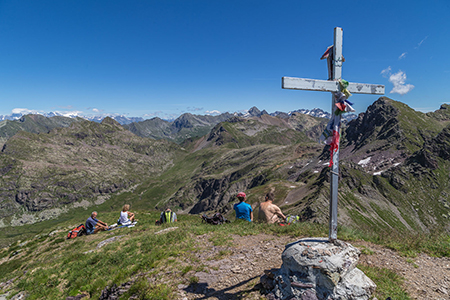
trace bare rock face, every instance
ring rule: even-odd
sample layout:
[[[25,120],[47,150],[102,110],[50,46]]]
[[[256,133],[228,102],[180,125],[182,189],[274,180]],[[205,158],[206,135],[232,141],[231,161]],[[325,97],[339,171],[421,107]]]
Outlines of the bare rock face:
[[[269,285],[267,282],[269,278],[262,279],[266,286],[275,286],[269,294],[267,298],[281,300],[287,299],[318,300],[336,300],[341,299],[364,300],[368,300],[377,286],[363,272],[356,268],[359,259],[360,251],[356,248],[349,244],[341,241],[330,243],[327,239],[321,238],[306,238],[287,245],[282,255],[283,266],[273,278],[273,282]]]

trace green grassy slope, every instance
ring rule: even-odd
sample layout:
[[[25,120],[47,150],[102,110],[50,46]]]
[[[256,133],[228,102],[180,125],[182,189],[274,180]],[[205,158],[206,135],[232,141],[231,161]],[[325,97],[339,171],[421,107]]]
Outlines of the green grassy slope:
[[[159,211],[138,211],[139,224],[133,228],[124,228],[69,240],[64,239],[69,229],[80,223],[79,215],[54,223],[47,221],[29,237],[25,237],[0,250],[0,283],[14,278],[14,282],[1,292],[8,290],[13,294],[21,291],[27,293],[29,299],[62,299],[82,293],[86,293],[92,298],[98,298],[104,288],[113,284],[119,285],[130,281],[137,275],[151,280],[135,280],[130,291],[143,299],[172,299],[179,284],[195,284],[196,280],[190,270],[202,271],[203,265],[196,257],[196,253],[203,251],[206,244],[199,242],[205,237],[217,247],[223,247],[223,251],[219,253],[223,258],[230,254],[226,247],[233,247],[232,235],[246,236],[263,233],[271,235],[286,235],[296,239],[307,236],[327,236],[327,228],[321,224],[303,223],[284,227],[236,221],[222,226],[203,225],[197,215],[179,215],[176,225],[178,229],[159,236],[154,233],[174,225],[155,226],[153,221],[159,217]],[[339,227],[338,238],[349,241],[364,239],[388,246],[409,255],[419,252],[426,252],[433,255],[449,256],[450,239],[439,236],[419,236],[406,233],[402,235],[376,236],[371,232],[357,231]],[[376,295],[402,296],[396,299],[409,299],[401,287],[401,277],[383,269],[365,267],[364,271],[379,285]],[[99,211],[99,217],[110,224],[117,218],[118,212]],[[115,242],[99,248],[96,246],[101,242],[112,237],[118,238]],[[404,243],[420,239],[421,243]]]

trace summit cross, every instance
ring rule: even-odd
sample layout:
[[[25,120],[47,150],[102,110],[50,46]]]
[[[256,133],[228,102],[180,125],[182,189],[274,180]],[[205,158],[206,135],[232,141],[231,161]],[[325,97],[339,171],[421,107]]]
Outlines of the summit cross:
[[[282,77],[282,89],[288,89],[318,91],[332,92],[332,119],[336,109],[336,100],[334,92],[339,92],[341,89],[339,81],[342,79],[342,64],[344,61],[342,54],[343,36],[343,32],[342,28],[336,27],[334,30],[334,42],[331,53],[327,56],[329,80],[321,80],[302,78]],[[334,162],[330,171],[331,180],[330,191],[329,231],[329,242],[337,240],[337,216],[339,165],[339,146],[336,151],[332,153]],[[361,94],[368,94],[383,95],[385,91],[384,85],[359,83],[349,82],[347,89],[350,93]],[[338,117],[340,122],[340,114]],[[330,47],[327,51],[331,49]]]

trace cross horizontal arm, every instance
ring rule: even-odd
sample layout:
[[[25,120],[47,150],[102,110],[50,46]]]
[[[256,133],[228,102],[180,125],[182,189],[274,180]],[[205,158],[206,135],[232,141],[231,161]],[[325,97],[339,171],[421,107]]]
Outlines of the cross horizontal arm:
[[[282,88],[287,89],[306,90],[332,92],[339,91],[339,81],[320,80],[303,78],[282,77]],[[349,83],[347,90],[352,93],[367,94],[375,94],[382,95],[385,93],[385,89],[384,85],[371,84],[359,83]]]

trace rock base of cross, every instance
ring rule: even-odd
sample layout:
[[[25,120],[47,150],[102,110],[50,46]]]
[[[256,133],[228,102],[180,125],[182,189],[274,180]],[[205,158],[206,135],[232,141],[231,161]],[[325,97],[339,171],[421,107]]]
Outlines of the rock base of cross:
[[[332,300],[343,299],[366,300],[370,298],[376,287],[375,283],[356,267],[360,255],[360,251],[348,243],[337,240],[331,243],[326,238],[306,238],[287,245],[282,255],[283,266],[278,270],[267,271],[261,279],[261,283],[266,290],[270,291],[266,298],[272,300],[298,299],[303,300]]]

